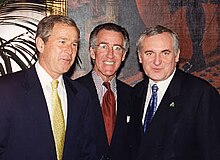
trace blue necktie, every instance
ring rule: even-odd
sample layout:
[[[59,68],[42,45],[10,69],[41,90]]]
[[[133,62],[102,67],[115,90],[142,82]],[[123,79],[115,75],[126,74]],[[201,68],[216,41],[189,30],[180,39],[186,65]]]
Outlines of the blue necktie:
[[[156,84],[155,83],[152,87],[152,94],[147,110],[144,121],[144,133],[146,133],[148,129],[152,119],[155,111],[156,111],[157,101],[157,92],[158,88]]]

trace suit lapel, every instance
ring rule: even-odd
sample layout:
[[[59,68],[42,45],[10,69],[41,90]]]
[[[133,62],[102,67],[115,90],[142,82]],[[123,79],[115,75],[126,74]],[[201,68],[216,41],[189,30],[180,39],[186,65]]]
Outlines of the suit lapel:
[[[167,113],[170,113],[171,110],[171,114],[175,109],[175,102],[178,98],[181,90],[181,83],[182,85],[181,78],[179,76],[179,71],[177,70],[166,91],[163,98],[162,99],[157,111],[154,117],[154,119],[159,120],[164,120],[167,118],[165,117],[170,117],[170,115]]]
[[[127,116],[131,116],[126,114],[128,114],[128,107],[129,107],[127,103],[128,103],[128,98],[127,100],[126,92],[123,88],[120,81],[118,80],[116,80],[117,86],[117,114],[115,126],[112,138],[111,145],[113,145],[121,138],[119,134],[125,132],[122,130],[126,130],[127,129],[123,127],[125,127],[127,122],[126,121]]]
[[[66,133],[64,149],[64,156],[66,155],[65,153],[70,152],[68,151],[66,146],[70,146],[68,145],[73,143],[71,142],[76,142],[72,144],[78,145],[76,144],[77,140],[76,140],[78,137],[78,131],[79,127],[82,122],[79,122],[81,118],[80,117],[82,112],[81,109],[83,109],[78,106],[80,106],[80,102],[77,97],[77,91],[73,86],[68,78],[64,76],[64,82],[67,94],[67,110],[68,108],[67,114],[67,118]]]
[[[34,66],[33,66],[29,69],[27,69],[24,80],[24,86],[26,93],[27,104],[29,111],[26,112],[30,114],[31,114],[32,120],[38,129],[40,134],[41,132],[42,134],[42,139],[45,139],[45,145],[48,145],[51,152],[47,154],[51,154],[50,157],[55,157],[55,148],[52,130],[50,120],[49,114],[46,102],[42,88],[39,80]],[[49,145],[48,143],[49,141]]]
[[[154,154],[149,156],[154,156],[153,159],[160,159],[159,157],[161,156],[164,151],[164,148],[166,144],[173,144],[172,142],[168,142],[173,140],[175,123],[175,122],[172,121],[175,120],[174,116],[177,116],[178,108],[177,104],[181,99],[180,93],[181,93],[182,78],[180,72],[179,74],[179,70],[177,70],[167,89],[155,114],[153,118],[149,129],[146,135],[144,135],[142,141],[139,153],[140,153],[140,158],[143,153],[144,155],[147,149],[149,151],[146,153],[152,153]],[[175,153],[166,153],[172,155]],[[154,145],[154,148],[149,147]],[[172,147],[174,146],[169,146]]]
[[[140,129],[139,127],[140,133],[144,134],[143,133],[142,119],[145,105],[146,98],[148,87],[149,80],[147,79],[146,79],[142,81],[138,87],[138,93],[136,92],[134,93],[136,98],[134,106],[135,108],[134,115],[139,117],[136,117],[137,120],[138,118],[138,123],[140,123]]]
[[[36,71],[34,67],[31,68],[31,69],[27,71],[26,78],[26,82],[24,82],[24,86],[26,90],[27,102],[28,107],[29,105],[30,110],[33,115],[33,118],[39,121],[39,124],[42,124],[41,128],[49,131],[48,133],[52,134],[52,130],[51,127],[49,114],[47,106],[45,97],[44,96],[43,90],[40,83],[39,79],[38,79]]]
[[[146,137],[142,140],[146,142],[143,142],[143,144],[149,144],[148,146],[154,145],[154,156],[159,157],[168,141],[172,140],[173,138],[172,137],[174,132],[173,131],[175,126],[173,126],[174,124],[173,119],[175,120],[174,116],[176,116],[177,108],[176,104],[180,97],[181,85],[181,79],[179,76],[178,70],[174,76],[169,85],[155,114],[153,118],[148,132],[144,137]],[[144,152],[144,146],[142,147],[143,151],[140,152]],[[167,144],[171,144],[173,143],[169,143]]]
[[[93,109],[95,116],[95,132],[97,137],[101,137],[97,139],[99,141],[98,144],[105,144],[103,145],[108,146],[108,142],[107,137],[105,130],[104,120],[102,114],[102,108],[101,108],[97,92],[94,81],[93,82],[92,74],[92,70],[90,73],[85,76],[83,80],[87,80],[82,83],[88,88],[90,93],[92,97],[93,103]]]

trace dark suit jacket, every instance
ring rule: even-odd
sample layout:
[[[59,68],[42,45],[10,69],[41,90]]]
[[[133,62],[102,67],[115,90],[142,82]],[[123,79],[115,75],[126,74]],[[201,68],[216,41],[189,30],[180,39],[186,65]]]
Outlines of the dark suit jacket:
[[[132,92],[132,88],[126,84],[118,80],[116,81],[117,85],[117,114],[116,123],[112,139],[110,146],[108,144],[107,138],[105,130],[103,116],[102,117],[102,112],[95,85],[92,77],[92,73],[90,71],[90,73],[84,76],[77,79],[75,80],[86,86],[89,90],[92,96],[93,102],[93,108],[95,119],[94,134],[93,134],[96,139],[97,147],[97,160],[129,160],[130,157],[128,129],[129,123],[127,123],[127,116],[130,116],[129,111],[131,104]]]
[[[220,97],[218,92],[209,84],[205,81],[183,72],[179,70],[177,70],[153,118],[150,126],[148,132],[144,135],[141,121],[147,92],[148,79],[144,80],[136,85],[134,89],[134,102],[133,113],[135,118],[131,120],[133,131],[138,131],[134,134],[136,135],[134,142],[140,146],[136,159],[141,160],[220,160]]]
[[[56,160],[56,156],[55,147],[47,105],[40,82],[36,73],[35,67],[32,67],[24,71],[9,75],[0,78],[0,153],[0,160]],[[91,116],[88,114],[92,111],[89,111],[91,104],[91,99],[87,90],[77,82],[73,82],[65,76],[64,81],[67,93],[68,109],[68,113],[65,142],[64,149],[63,160],[69,160],[90,159],[95,152],[95,146],[92,145],[92,139],[89,138],[89,129],[91,126]]]

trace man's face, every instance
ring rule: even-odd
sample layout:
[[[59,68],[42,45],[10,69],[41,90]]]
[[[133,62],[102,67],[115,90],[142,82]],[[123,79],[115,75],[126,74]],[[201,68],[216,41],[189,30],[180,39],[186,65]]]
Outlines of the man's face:
[[[47,42],[44,42],[39,36],[36,40],[36,45],[38,49],[39,53],[39,61],[40,65],[44,68],[53,79],[56,79],[61,75],[69,70],[75,59],[77,53],[78,45],[78,38],[79,36],[77,31],[75,27],[66,24],[60,23],[58,23],[54,25],[54,26],[50,36],[49,37]]]
[[[162,81],[167,79],[173,72],[179,59],[179,51],[175,55],[174,51],[173,42],[172,36],[168,33],[164,33],[160,34],[151,36],[152,37],[145,37],[142,44],[142,48],[140,50],[138,55],[139,57],[139,62],[142,63],[145,74],[151,79],[156,82]]]
[[[97,39],[96,45],[104,44],[104,48],[103,46],[101,47],[96,46],[95,48],[90,48],[90,53],[91,57],[94,61],[94,69],[97,74],[105,81],[111,80],[115,75],[117,71],[120,66],[122,61],[124,61],[125,57],[125,51],[123,50],[118,52],[117,49],[118,47],[121,48],[123,47],[123,36],[121,33],[113,31],[109,31],[104,29],[98,32]],[[116,46],[114,48],[117,50],[113,50],[112,46]],[[107,50],[106,48],[107,46]]]

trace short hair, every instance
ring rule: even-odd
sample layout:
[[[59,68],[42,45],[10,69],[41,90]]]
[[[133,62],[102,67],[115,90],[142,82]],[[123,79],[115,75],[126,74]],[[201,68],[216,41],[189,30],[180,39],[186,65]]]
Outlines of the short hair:
[[[177,54],[179,49],[179,44],[178,35],[173,31],[172,30],[160,25],[156,25],[156,26],[148,28],[142,33],[141,34],[138,39],[136,45],[138,53],[143,46],[142,45],[142,44],[145,37],[149,37],[160,34],[165,33],[165,32],[170,34],[172,36],[173,40],[173,47],[175,54]]]
[[[48,41],[48,37],[50,36],[52,31],[55,24],[59,23],[63,23],[76,28],[78,35],[80,35],[80,32],[74,20],[68,17],[69,16],[57,15],[49,15],[51,16],[47,16],[42,19],[39,23],[37,27],[36,35],[36,39],[38,37],[42,38],[43,41],[46,42]]]
[[[124,47],[126,51],[128,51],[129,45],[129,35],[126,29],[114,23],[104,23],[102,24],[101,24],[95,27],[91,33],[89,39],[89,47],[94,47],[96,44],[97,40],[97,36],[99,32],[99,31],[104,30],[113,31],[117,32],[122,33],[124,41],[123,39],[123,49]]]

